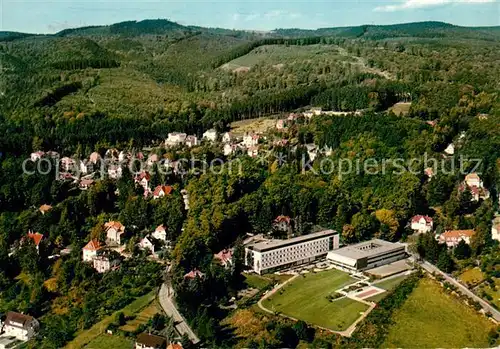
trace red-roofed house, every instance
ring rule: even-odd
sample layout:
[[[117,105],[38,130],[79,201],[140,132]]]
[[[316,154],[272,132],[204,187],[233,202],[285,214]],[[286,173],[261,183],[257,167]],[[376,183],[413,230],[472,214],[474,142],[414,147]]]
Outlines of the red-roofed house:
[[[51,210],[52,208],[52,206],[50,205],[44,204],[40,206],[39,211],[43,214],[44,214]]]
[[[411,223],[411,229],[414,230],[419,233],[426,233],[432,231],[433,227],[433,222],[432,218],[424,215],[417,215],[412,218]]]
[[[158,199],[171,194],[173,190],[173,188],[172,186],[168,186],[160,185],[156,187],[153,193],[153,197],[154,199]]]
[[[103,246],[100,242],[100,241],[96,239],[91,239],[83,248],[83,261],[86,262],[90,262],[95,258],[97,257],[98,253],[102,248]]]
[[[223,266],[227,268],[228,267],[232,265],[232,250],[228,249],[225,249],[214,255],[214,258],[218,260]]]
[[[477,187],[481,188],[483,187],[483,183],[478,174],[476,173],[471,173],[465,176],[465,183],[470,187]]]
[[[30,157],[33,162],[34,162],[42,158],[45,154],[43,151],[36,151],[38,152],[31,153]]]
[[[39,233],[38,232],[34,233],[31,231],[29,231],[27,236],[28,236],[29,239],[31,239],[36,247],[37,251],[39,250],[39,246],[42,241],[44,237],[44,235]]]
[[[158,240],[166,242],[167,241],[166,237],[167,233],[166,234],[166,229],[163,224],[161,225],[159,225],[152,234],[153,238],[157,239]]]
[[[450,230],[445,232],[440,235],[439,234],[438,241],[441,243],[445,243],[449,247],[455,247],[459,242],[463,240],[464,241],[468,244],[470,244],[470,240],[475,233],[475,231],[471,229],[469,230]]]
[[[112,221],[111,221],[104,224],[105,229],[107,234],[107,241],[105,242],[113,244],[114,243],[120,245],[121,243],[121,236],[124,232],[125,228],[120,222]]]
[[[192,270],[188,273],[184,275],[184,279],[193,279],[198,278],[196,277],[203,278],[205,276],[202,272],[197,269],[193,269],[195,270]]]
[[[276,217],[274,221],[273,222],[273,228],[276,230],[284,232],[291,232],[292,228],[291,224],[292,222],[290,217],[288,216],[281,215],[277,217]]]
[[[143,171],[137,175],[134,180],[136,182],[134,183],[141,185],[146,191],[149,187],[149,183],[151,178],[151,176],[147,171]]]

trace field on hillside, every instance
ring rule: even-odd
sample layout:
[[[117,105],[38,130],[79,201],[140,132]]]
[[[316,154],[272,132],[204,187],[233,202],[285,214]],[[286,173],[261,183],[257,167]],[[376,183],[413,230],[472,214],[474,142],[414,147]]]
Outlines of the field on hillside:
[[[282,45],[265,45],[257,48],[245,55],[237,58],[223,65],[221,68],[232,71],[239,68],[251,68],[258,64],[271,65],[275,65],[275,69],[280,69],[280,64],[292,63],[296,61],[316,59],[324,57],[329,59],[348,60],[346,56],[340,54],[338,48],[333,45],[287,46]]]
[[[103,334],[108,326],[114,321],[117,313],[121,311],[127,316],[133,315],[143,309],[154,300],[155,296],[155,292],[151,292],[138,298],[133,302],[122,309],[106,317],[102,320],[94,325],[90,329],[83,331],[79,332],[76,337],[72,341],[67,344],[66,349],[74,349],[81,348],[95,340]],[[106,341],[106,339],[102,339],[102,341]],[[100,343],[100,340],[97,341]]]
[[[93,339],[89,344],[84,347],[86,349],[130,349],[134,348],[134,343],[133,341],[117,335],[109,335],[103,334]]]
[[[330,329],[339,331],[347,329],[360,315],[360,313],[367,310],[368,306],[362,303],[346,298],[341,298],[331,301],[327,297],[336,293],[334,291],[355,281],[346,273],[336,270],[330,270],[322,272],[306,274],[297,278],[282,288],[278,293],[263,301],[263,306],[270,310],[280,312],[288,316],[306,321],[306,322]]]
[[[261,118],[249,119],[233,122],[230,126],[232,134],[237,137],[241,137],[247,132],[251,132],[262,133],[275,126],[276,122],[275,119],[266,118]]]
[[[382,347],[427,348],[442,347],[446,348],[475,347],[489,347],[487,338],[489,330],[493,327],[492,323],[484,317],[480,315],[457,299],[443,292],[442,288],[434,281],[429,279],[423,279],[401,308],[396,311],[393,316],[394,325],[389,329],[389,333]]]

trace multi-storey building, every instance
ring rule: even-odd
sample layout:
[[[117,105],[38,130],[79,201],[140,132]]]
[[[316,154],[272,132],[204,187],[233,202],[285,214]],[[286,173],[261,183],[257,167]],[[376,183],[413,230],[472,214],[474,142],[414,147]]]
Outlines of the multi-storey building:
[[[371,240],[348,246],[342,248],[328,253],[327,259],[338,269],[350,272],[362,271],[384,265],[407,257],[406,249],[405,245],[397,243],[393,243],[378,239]]]
[[[284,240],[271,240],[257,243],[247,246],[245,250],[245,263],[257,273],[261,274],[274,271],[279,269],[298,265],[311,262],[321,257],[326,256],[328,252],[339,247],[339,236],[335,230],[328,230]]]

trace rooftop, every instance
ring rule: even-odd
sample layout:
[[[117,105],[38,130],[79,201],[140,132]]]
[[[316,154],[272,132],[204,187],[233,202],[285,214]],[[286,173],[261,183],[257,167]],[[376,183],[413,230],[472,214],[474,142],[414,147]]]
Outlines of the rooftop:
[[[249,247],[255,251],[260,251],[260,252],[274,249],[284,247],[295,244],[312,240],[337,234],[337,232],[333,230],[326,230],[321,232],[313,233],[285,240],[269,240],[261,242],[256,243],[250,246]]]
[[[397,243],[393,243],[386,241],[378,239],[373,239],[371,240],[348,246],[332,251],[331,252],[338,255],[349,258],[356,259],[371,257],[389,252],[395,249],[400,248],[405,245]]]

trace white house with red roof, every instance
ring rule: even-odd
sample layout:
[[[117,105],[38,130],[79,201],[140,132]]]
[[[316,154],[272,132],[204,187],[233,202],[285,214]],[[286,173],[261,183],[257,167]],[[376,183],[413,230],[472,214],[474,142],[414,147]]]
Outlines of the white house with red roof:
[[[225,249],[214,255],[214,258],[220,262],[223,266],[227,268],[233,264],[232,257],[233,257],[233,253],[231,249]]]
[[[460,193],[464,192],[468,188],[472,195],[472,200],[477,202],[481,199],[485,200],[490,197],[490,193],[488,189],[484,187],[483,183],[479,176],[475,173],[471,173],[466,176],[464,181],[460,184],[458,189]]]
[[[159,225],[152,234],[153,238],[165,242],[167,242],[167,233],[166,229],[163,224],[161,225]]]
[[[155,199],[155,200],[169,195],[173,192],[173,188],[172,186],[158,185],[154,190],[153,195],[153,199]]]
[[[82,250],[83,252],[83,261],[86,262],[90,262],[95,258],[97,257],[98,253],[102,250],[103,246],[98,239],[92,239],[84,246]]]
[[[482,188],[483,186],[483,182],[477,173],[471,173],[465,176],[465,183],[470,187],[477,187]]]
[[[437,238],[440,243],[445,243],[449,247],[456,247],[460,241],[465,241],[465,243],[470,244],[471,239],[475,232],[474,230],[471,229],[467,230],[452,230],[446,231],[440,235]]]
[[[137,175],[136,176],[133,181],[137,184],[141,185],[144,189],[146,192],[149,188],[149,183],[151,179],[151,175],[147,171],[143,171]]]
[[[121,235],[123,235],[125,231],[125,227],[119,222],[115,221],[111,221],[104,224],[105,229],[107,236],[106,243],[111,244],[116,244],[120,245],[121,243]]]
[[[30,154],[30,157],[31,161],[36,162],[36,161],[41,159],[45,154],[43,151],[38,151]]]
[[[433,228],[433,220],[431,217],[424,215],[415,215],[411,220],[411,229],[421,234],[431,232]]]
[[[277,216],[273,222],[273,228],[276,230],[284,232],[290,232],[292,228],[292,222],[290,216],[281,215]]]

